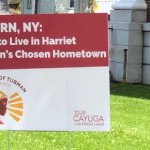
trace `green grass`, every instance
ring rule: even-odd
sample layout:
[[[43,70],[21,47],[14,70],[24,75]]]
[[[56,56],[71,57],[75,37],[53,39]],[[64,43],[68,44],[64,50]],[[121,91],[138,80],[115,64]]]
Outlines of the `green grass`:
[[[13,150],[68,150],[66,149],[75,150],[150,150],[150,86],[127,84],[114,83],[116,84],[111,84],[111,132],[68,132],[12,132],[0,131],[0,150],[8,150],[8,144],[7,140],[10,139],[10,149]]]

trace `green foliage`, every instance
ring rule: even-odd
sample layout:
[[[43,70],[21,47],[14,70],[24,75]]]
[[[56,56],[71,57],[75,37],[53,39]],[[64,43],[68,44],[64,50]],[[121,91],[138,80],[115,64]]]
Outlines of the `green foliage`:
[[[94,0],[88,0],[88,7],[90,7],[92,5],[93,1]]]
[[[149,150],[150,148],[150,86],[139,85],[127,84],[122,84],[119,83],[115,84],[111,84],[111,131],[109,132],[49,132],[27,132],[1,131],[0,134],[1,141],[0,142],[0,150],[8,150],[8,139],[10,139],[9,144],[10,142],[10,150]]]
[[[22,0],[20,0],[20,2],[18,8],[20,10],[22,10]]]

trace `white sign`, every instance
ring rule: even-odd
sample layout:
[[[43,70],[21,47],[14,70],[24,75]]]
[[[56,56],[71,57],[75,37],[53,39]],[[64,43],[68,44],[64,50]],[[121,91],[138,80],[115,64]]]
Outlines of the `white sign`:
[[[75,15],[44,15],[0,16],[1,20],[0,39],[1,44],[0,61],[0,115],[0,130],[7,130],[58,131],[109,131],[110,127],[109,79],[108,54],[107,20],[107,14],[77,14]],[[81,23],[82,19],[87,24]],[[49,22],[44,20],[52,20]],[[7,29],[3,27],[7,25]]]

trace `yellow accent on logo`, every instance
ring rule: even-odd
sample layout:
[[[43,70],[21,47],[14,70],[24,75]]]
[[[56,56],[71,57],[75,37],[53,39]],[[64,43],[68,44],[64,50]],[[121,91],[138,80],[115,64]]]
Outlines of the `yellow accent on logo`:
[[[11,118],[12,116],[12,120],[13,119],[17,122],[20,120],[23,114],[23,103],[22,98],[19,93],[16,92],[14,93],[10,96],[10,98],[8,102],[9,106],[8,104],[8,111]]]

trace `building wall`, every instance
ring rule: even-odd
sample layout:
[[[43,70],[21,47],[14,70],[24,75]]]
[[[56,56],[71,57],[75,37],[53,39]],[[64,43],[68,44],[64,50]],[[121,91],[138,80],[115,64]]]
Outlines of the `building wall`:
[[[147,6],[147,21],[150,22],[150,0],[146,0]]]
[[[68,13],[70,10],[70,0],[37,0],[37,12],[35,9],[36,8],[35,5],[36,5],[35,2],[36,0],[22,0],[23,2],[22,1],[23,5],[23,14],[32,14],[36,13],[40,14],[47,13]]]
[[[9,8],[6,0],[0,0],[0,14],[7,14],[8,12],[8,10]]]
[[[22,0],[22,13],[25,14],[34,14],[35,10],[35,0],[31,0],[33,1],[29,0],[24,1],[26,0]]]
[[[68,11],[70,7],[70,0],[55,0],[55,12],[58,13],[68,13]]]
[[[112,73],[113,79],[117,81],[124,81],[134,83],[141,83],[145,84],[150,85],[150,0],[146,0],[147,4],[147,10],[143,9],[144,10],[112,10],[110,20],[113,22],[110,22],[111,38],[112,39],[110,45],[110,69]],[[122,52],[124,51],[126,47],[126,55]],[[124,55],[127,59],[122,59]],[[126,75],[125,78],[127,80],[124,80],[124,75]]]
[[[54,13],[55,11],[55,1],[53,0],[38,0],[37,3],[37,10],[34,9],[36,9],[35,4],[36,6],[35,1],[36,0],[22,0],[22,7],[23,5],[22,13],[25,14],[34,14],[35,12],[39,14],[50,13]]]
[[[55,11],[55,1],[53,0],[38,0],[38,9],[37,13],[41,13],[39,14],[44,13],[54,13]]]

